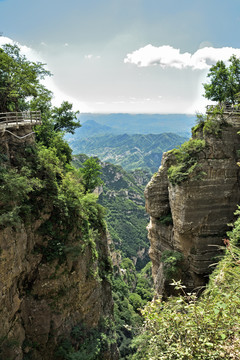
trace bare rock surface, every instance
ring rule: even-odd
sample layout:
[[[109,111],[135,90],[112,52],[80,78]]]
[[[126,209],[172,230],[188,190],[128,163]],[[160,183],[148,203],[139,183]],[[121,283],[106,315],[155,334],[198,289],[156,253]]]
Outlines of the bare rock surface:
[[[226,237],[226,231],[230,229],[227,224],[231,223],[240,200],[238,154],[240,147],[240,118],[236,115],[227,118],[227,123],[222,126],[220,135],[216,136],[212,134],[204,135],[200,130],[195,134],[196,138],[204,139],[206,143],[205,148],[197,154],[197,160],[203,174],[199,179],[194,172],[189,175],[188,179],[178,184],[173,185],[168,179],[168,170],[174,159],[174,155],[170,153],[165,153],[159,171],[153,177],[145,189],[146,209],[150,216],[150,223],[148,227],[148,234],[151,245],[150,252],[150,257],[153,263],[153,273],[156,289],[159,294],[168,293],[170,279],[166,279],[161,258],[164,251],[168,250],[182,253],[184,258],[175,277],[181,279],[188,289],[192,289],[205,284],[218,251],[219,247],[223,245],[223,238]],[[164,223],[163,219],[168,215],[172,218],[172,223]]]

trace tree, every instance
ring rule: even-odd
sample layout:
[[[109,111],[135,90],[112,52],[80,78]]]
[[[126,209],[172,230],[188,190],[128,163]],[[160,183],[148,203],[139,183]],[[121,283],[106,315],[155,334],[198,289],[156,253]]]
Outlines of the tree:
[[[239,59],[234,55],[228,60],[230,61],[229,72],[229,81],[228,92],[228,96],[233,104],[235,103],[237,98],[240,91],[240,59]]]
[[[204,96],[208,99],[215,101],[217,101],[221,104],[222,102],[226,101],[228,81],[228,71],[223,61],[218,61],[215,65],[211,67],[209,72],[207,76],[209,77],[211,81],[210,84],[203,84],[205,90],[205,94]]]
[[[207,76],[210,78],[210,83],[203,84],[205,91],[204,95],[207,99],[217,101],[221,106],[223,102],[228,102],[234,105],[237,101],[240,90],[240,61],[234,54],[229,60],[229,66],[227,67],[223,61],[219,61],[211,67],[209,72]]]
[[[79,112],[74,112],[72,109],[72,104],[71,104],[66,101],[64,101],[59,108],[55,107],[53,108],[52,112],[52,116],[54,127],[54,131],[65,131],[74,134],[75,129],[79,127],[80,127],[80,125],[79,121],[75,121]]]
[[[60,107],[52,107],[52,92],[47,89],[40,81],[46,77],[52,74],[44,68],[45,64],[32,62],[28,60],[25,56],[21,54],[20,49],[17,45],[11,45],[7,44],[0,48],[0,112],[15,112],[28,110],[33,111],[41,111],[42,126],[35,126],[36,140],[46,147],[55,148],[59,157],[65,163],[71,162],[71,149],[68,144],[63,138],[65,132],[69,132],[73,134],[76,128],[81,126],[77,118],[79,112],[72,111],[72,105],[65,100]]]
[[[81,172],[83,182],[85,189],[85,193],[93,191],[96,187],[102,184],[103,182],[100,177],[101,171],[101,166],[98,161],[98,160],[92,157],[89,157],[83,164],[83,166],[80,170],[80,174]]]
[[[81,127],[80,123],[77,119],[78,111],[74,112],[72,109],[72,105],[66,101],[63,102],[60,107],[56,107],[52,108],[51,103],[49,99],[49,94],[45,93],[32,101],[30,105],[30,110],[40,110],[41,112],[42,123],[41,126],[36,126],[36,139],[44,145],[48,147],[52,146],[55,141],[55,147],[60,140],[54,141],[55,137],[59,137],[60,133],[62,138],[67,131],[74,135],[75,128]]]
[[[44,64],[39,62],[35,63],[27,60],[27,59],[24,55],[20,54],[20,48],[16,45],[11,45],[9,44],[4,46],[0,51],[0,112],[24,111],[28,109],[29,100],[38,96],[45,88],[39,81],[52,74],[44,68]]]

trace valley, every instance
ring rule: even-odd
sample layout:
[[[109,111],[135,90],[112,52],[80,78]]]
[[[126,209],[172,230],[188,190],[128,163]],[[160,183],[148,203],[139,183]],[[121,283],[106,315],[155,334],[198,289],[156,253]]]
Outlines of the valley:
[[[102,161],[122,166],[125,170],[146,169],[151,173],[155,173],[160,165],[163,152],[170,150],[180,145],[188,139],[173,133],[151,134],[129,134],[115,135],[111,133],[97,136],[92,136],[85,138],[78,138],[78,136],[74,136],[68,137],[69,144],[73,150],[73,154],[78,154],[83,153],[89,156],[96,156]]]

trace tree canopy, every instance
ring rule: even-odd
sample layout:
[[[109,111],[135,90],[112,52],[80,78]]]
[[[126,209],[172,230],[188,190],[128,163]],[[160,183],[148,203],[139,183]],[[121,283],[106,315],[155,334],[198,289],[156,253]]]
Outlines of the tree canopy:
[[[38,97],[44,90],[44,86],[39,81],[52,74],[44,68],[44,64],[37,62],[37,63],[28,61],[26,57],[20,53],[20,48],[16,45],[6,44],[0,51],[0,112],[5,112],[22,111],[28,109],[29,99]]]
[[[0,48],[0,112],[18,112],[27,110],[32,111],[41,110],[42,126],[36,126],[36,140],[46,147],[56,148],[58,157],[60,157],[65,164],[71,162],[71,149],[63,137],[65,132],[69,132],[73,134],[76,128],[81,127],[80,123],[77,119],[78,112],[73,111],[72,106],[69,102],[65,101],[58,107],[52,107],[52,93],[40,82],[47,76],[53,75],[45,68],[45,64],[38,62],[31,62],[21,53],[20,48],[16,45],[7,44]]]
[[[216,101],[221,104],[225,102],[228,102],[235,105],[238,101],[238,96],[240,92],[240,60],[234,55],[230,57],[228,67],[223,61],[219,61],[211,67],[209,73],[207,75],[211,82],[203,84],[205,91],[204,95],[207,99],[211,100]]]
[[[101,185],[103,182],[100,177],[101,171],[101,166],[99,163],[98,159],[91,157],[90,157],[83,163],[83,167],[78,170],[81,172],[83,184],[85,188],[85,192],[92,192],[96,187]]]

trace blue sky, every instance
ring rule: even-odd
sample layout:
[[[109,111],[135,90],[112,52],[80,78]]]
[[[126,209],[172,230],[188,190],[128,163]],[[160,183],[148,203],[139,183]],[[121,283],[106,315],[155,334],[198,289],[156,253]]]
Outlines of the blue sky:
[[[65,98],[73,103],[81,112],[183,113],[193,113],[204,110],[206,102],[202,95],[202,82],[206,82],[206,75],[210,66],[219,59],[227,60],[233,52],[240,57],[239,35],[240,31],[240,0],[194,0],[83,0],[44,0],[40,1],[26,0],[0,0],[0,30],[3,34],[0,42],[13,40],[19,43],[31,58],[44,62],[55,76],[46,83],[55,92],[55,103],[59,102]]]

